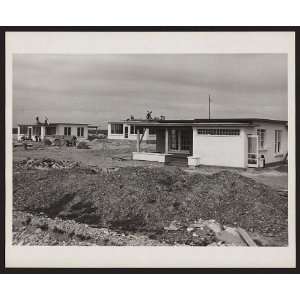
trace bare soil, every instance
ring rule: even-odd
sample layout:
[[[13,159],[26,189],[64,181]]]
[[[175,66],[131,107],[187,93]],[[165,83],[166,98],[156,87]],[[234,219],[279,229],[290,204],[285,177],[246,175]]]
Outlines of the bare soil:
[[[128,238],[121,239],[120,245],[146,245],[176,244],[204,246],[218,242],[216,234],[204,226],[190,232],[190,224],[202,218],[204,220],[214,219],[223,226],[242,227],[264,244],[272,246],[286,246],[288,241],[287,228],[287,199],[275,189],[257,180],[259,172],[253,171],[200,168],[188,173],[184,168],[161,165],[157,163],[138,162],[130,160],[130,152],[134,150],[135,143],[111,142],[98,142],[90,145],[90,149],[80,149],[64,147],[47,147],[35,144],[32,150],[25,150],[21,147],[14,148],[14,172],[13,181],[14,197],[13,201],[14,215],[14,243],[33,244],[37,241],[62,244],[118,244],[119,236],[136,236],[135,242]],[[24,214],[32,214],[33,218],[44,217],[57,223],[69,222],[73,226],[87,226],[96,230],[106,229],[113,238],[115,233],[118,239],[100,238],[81,241],[68,233],[62,233],[63,238],[52,229],[41,232],[38,227],[23,221]],[[273,173],[287,174],[272,169],[269,176],[266,169],[264,176],[275,177]],[[179,226],[174,230],[165,230],[175,221]],[[149,150],[153,149],[154,145],[142,145]]]

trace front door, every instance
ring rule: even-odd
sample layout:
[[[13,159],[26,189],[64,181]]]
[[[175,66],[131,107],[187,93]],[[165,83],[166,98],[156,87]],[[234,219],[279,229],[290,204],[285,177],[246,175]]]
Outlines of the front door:
[[[248,167],[258,167],[258,136],[256,135],[248,135]]]
[[[32,129],[30,126],[28,129],[28,138],[31,139],[32,135]]]
[[[125,126],[124,129],[124,137],[127,138],[128,138],[128,126]]]

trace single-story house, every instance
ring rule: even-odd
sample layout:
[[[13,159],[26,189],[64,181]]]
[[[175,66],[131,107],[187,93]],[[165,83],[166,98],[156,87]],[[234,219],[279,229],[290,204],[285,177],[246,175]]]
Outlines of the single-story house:
[[[79,140],[88,139],[88,124],[76,123],[42,123],[38,122],[35,124],[18,124],[18,140],[25,139],[35,141],[37,137],[39,141],[44,139],[44,138],[56,136],[75,136]]]
[[[136,140],[137,132],[137,128],[135,124],[136,123],[128,123],[131,121],[125,120],[127,121],[112,122],[108,122],[108,133],[107,137],[108,139],[129,140]],[[156,139],[156,135],[155,130],[151,127],[147,128],[145,128],[143,139],[143,141],[155,141]],[[142,120],[136,120],[133,122],[137,122]]]
[[[125,122],[128,131],[133,125],[136,131],[135,135],[137,142],[137,151],[133,153],[133,160],[156,161],[166,163],[173,157],[180,156],[185,158],[189,166],[207,165],[245,168],[248,167],[258,167],[283,161],[287,157],[288,149],[288,125],[287,121],[252,118],[245,118],[241,119],[205,119],[183,120],[132,120]],[[151,153],[147,152],[142,152],[140,144],[146,129],[156,134],[156,151]],[[124,132],[124,124],[120,122],[120,128],[118,132],[123,138]]]

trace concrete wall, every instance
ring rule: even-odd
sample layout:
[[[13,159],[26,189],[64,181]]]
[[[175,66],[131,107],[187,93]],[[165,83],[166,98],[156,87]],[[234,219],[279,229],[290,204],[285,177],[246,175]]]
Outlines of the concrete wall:
[[[132,155],[133,160],[151,161],[159,162],[164,163],[166,162],[167,158],[170,155],[166,154],[158,153],[140,152],[133,152]]]
[[[241,129],[239,136],[216,136],[202,135],[198,134],[197,129],[202,127],[194,127],[193,130],[193,157],[200,157],[200,164],[205,165],[225,166],[230,167],[239,167],[243,168],[247,167],[247,163],[246,132]]]
[[[268,123],[263,123],[263,122],[256,125],[259,125],[255,127],[251,133],[253,134],[257,134],[257,129],[259,128],[264,129],[266,130],[265,135],[264,149],[260,149],[259,151],[259,155],[264,155],[266,164],[272,163],[279,162],[283,160],[288,151],[288,130],[286,126],[284,125]],[[280,153],[275,153],[275,130],[281,130],[281,149]]]
[[[56,127],[56,135],[64,135],[64,127],[71,127],[71,135],[75,136],[79,139],[87,139],[88,137],[88,125],[71,125],[65,124],[67,125],[62,124],[58,124]],[[77,137],[77,128],[79,127],[84,127],[84,136],[82,137]]]
[[[111,131],[111,125],[109,122],[108,127],[108,139],[117,139],[131,140],[135,140],[137,139],[137,135],[135,134],[131,134],[130,131],[130,126],[132,125],[127,125],[125,122],[123,125],[123,134],[112,134]],[[149,134],[149,130],[147,127],[145,134],[143,138],[143,141],[151,140],[155,141],[156,139],[156,135],[151,135]],[[129,127],[128,128],[128,138],[125,138],[125,126]],[[140,138],[142,137],[142,133],[140,130]],[[116,123],[118,123],[117,121]]]

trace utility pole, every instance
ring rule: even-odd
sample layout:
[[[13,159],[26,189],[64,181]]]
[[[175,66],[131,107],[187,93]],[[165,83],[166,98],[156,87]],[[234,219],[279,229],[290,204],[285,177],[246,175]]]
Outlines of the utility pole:
[[[210,102],[211,104],[210,94],[209,96],[209,121],[210,119]]]

